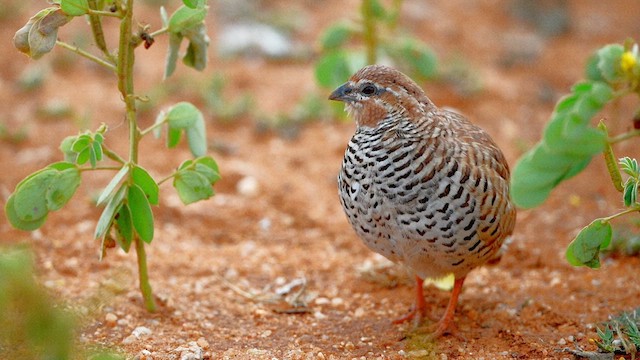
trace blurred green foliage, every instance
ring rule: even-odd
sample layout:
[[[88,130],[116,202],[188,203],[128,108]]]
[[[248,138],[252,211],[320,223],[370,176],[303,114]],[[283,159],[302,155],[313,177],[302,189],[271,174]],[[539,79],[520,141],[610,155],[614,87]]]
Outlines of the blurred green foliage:
[[[323,87],[332,89],[343,83],[356,71],[367,64],[374,64],[379,61],[390,62],[399,67],[412,78],[419,80],[426,80],[435,78],[438,71],[438,62],[435,53],[424,43],[418,39],[401,31],[398,26],[399,15],[402,4],[402,0],[396,0],[386,7],[378,0],[362,0],[360,10],[360,22],[354,22],[339,21],[327,28],[320,37],[321,55],[315,66],[315,76],[318,84]]]
[[[58,360],[69,359],[73,353],[74,321],[70,315],[54,305],[47,292],[35,282],[31,254],[25,249],[14,249],[0,248],[0,351],[5,359],[27,359]]]
[[[586,79],[573,87],[571,93],[558,102],[539,142],[522,156],[515,166],[512,176],[511,194],[517,205],[528,208],[540,205],[560,183],[580,173],[589,163],[594,155],[602,153],[614,187],[622,193],[622,203],[625,209],[611,216],[597,219],[583,229],[568,247],[566,254],[568,262],[576,266],[583,265],[594,268],[600,267],[599,253],[611,244],[612,233],[611,220],[624,215],[640,211],[637,195],[640,182],[640,171],[636,160],[629,157],[617,159],[612,148],[616,143],[640,136],[640,110],[631,117],[633,130],[611,137],[603,120],[596,128],[590,122],[606,105],[629,95],[640,96],[640,61],[638,45],[629,39],[624,45],[613,44],[602,47],[589,60],[586,67]],[[627,178],[623,181],[621,170]]]

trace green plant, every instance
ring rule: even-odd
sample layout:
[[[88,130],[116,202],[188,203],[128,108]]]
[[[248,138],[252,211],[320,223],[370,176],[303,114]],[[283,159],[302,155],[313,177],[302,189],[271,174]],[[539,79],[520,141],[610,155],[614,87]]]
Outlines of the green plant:
[[[640,308],[630,312],[624,312],[602,324],[603,328],[597,327],[597,335],[599,339],[591,339],[590,342],[596,345],[600,351],[607,353],[630,354],[635,355],[640,348],[640,332],[639,328],[640,324]]]
[[[633,117],[633,130],[611,137],[603,121],[596,127],[590,125],[591,121],[605,105],[630,95],[640,96],[640,60],[638,52],[638,45],[629,40],[623,45],[617,44],[607,45],[596,52],[588,62],[586,69],[586,79],[573,87],[571,93],[559,101],[544,131],[542,140],[522,156],[513,170],[511,192],[513,199],[519,206],[528,208],[537,206],[546,200],[552,190],[560,183],[580,173],[596,154],[603,154],[614,187],[622,193],[622,198],[625,209],[611,216],[597,219],[581,230],[569,246],[566,253],[567,260],[574,266],[584,265],[593,268],[600,267],[599,253],[610,244],[612,235],[611,221],[618,217],[640,211],[640,204],[637,197],[640,174],[636,160],[628,157],[616,159],[612,146],[618,143],[640,135],[640,110]],[[620,169],[627,175],[627,179],[623,181]]]
[[[224,122],[228,122],[241,116],[251,113],[254,105],[252,97],[246,93],[243,94],[237,99],[232,100],[224,97],[224,91],[226,84],[225,77],[220,73],[216,73],[207,84],[199,93],[205,102],[207,108],[214,114],[216,118]]]
[[[0,353],[7,359],[24,359],[65,360],[90,355],[91,359],[105,359],[119,360],[125,358],[110,351],[91,346],[85,347],[78,347],[74,340],[76,333],[76,320],[73,314],[63,308],[52,299],[46,291],[34,280],[33,261],[31,254],[27,249],[17,247],[15,248],[0,248]]]
[[[362,0],[360,8],[361,21],[357,23],[338,22],[330,26],[322,35],[320,40],[322,55],[316,64],[315,75],[317,83],[324,88],[334,88],[341,84],[357,70],[367,64],[375,64],[379,59],[390,60],[401,67],[412,77],[419,80],[432,79],[437,75],[437,58],[431,49],[421,41],[411,36],[404,34],[399,30],[398,23],[402,0],[393,0],[390,6],[386,7],[378,0]],[[360,42],[365,47],[349,47],[349,43]]]
[[[32,259],[27,251],[15,249],[3,249],[0,253],[0,353],[4,354],[4,358],[43,359],[68,359],[72,353],[73,325],[73,320],[61,310],[50,305],[51,301],[44,290],[35,283],[32,267]]]
[[[60,148],[64,155],[64,161],[54,163],[28,176],[18,184],[4,206],[6,214],[12,226],[24,230],[34,230],[43,225],[49,213],[60,209],[71,199],[81,182],[81,174],[88,171],[111,171],[116,173],[98,197],[97,204],[105,206],[95,229],[95,237],[101,240],[101,257],[105,254],[106,248],[115,242],[127,253],[133,245],[137,255],[140,288],[146,308],[150,311],[155,311],[155,304],[148,276],[145,247],[154,238],[154,223],[152,207],[159,204],[159,185],[170,180],[185,204],[208,198],[213,195],[212,185],[219,179],[218,168],[214,159],[206,155],[207,145],[204,119],[200,111],[189,103],[179,103],[160,113],[153,125],[145,129],[139,128],[137,103],[145,100],[134,92],[133,68],[136,48],[143,44],[146,49],[153,44],[155,37],[168,33],[170,42],[165,69],[165,77],[170,76],[175,68],[181,43],[185,37],[189,42],[183,61],[185,65],[201,70],[206,66],[208,39],[204,22],[208,8],[205,0],[183,0],[183,4],[170,16],[161,8],[163,28],[149,33],[149,26],[138,25],[137,30],[133,24],[134,0],[56,0],[52,6],[41,11],[31,18],[25,26],[16,32],[14,43],[17,48],[32,58],[38,59],[57,46],[71,51],[104,67],[116,76],[118,89],[123,99],[129,136],[129,153],[126,159],[107,147],[108,128],[104,124],[95,131],[87,131],[63,139]],[[175,172],[157,181],[139,163],[139,142],[146,135],[153,132],[158,135],[163,127],[167,127],[167,147],[176,147],[185,133],[194,160],[184,161]],[[58,28],[77,17],[87,17],[100,56],[56,39]],[[117,51],[109,51],[101,24],[104,19],[114,19],[120,23]]]

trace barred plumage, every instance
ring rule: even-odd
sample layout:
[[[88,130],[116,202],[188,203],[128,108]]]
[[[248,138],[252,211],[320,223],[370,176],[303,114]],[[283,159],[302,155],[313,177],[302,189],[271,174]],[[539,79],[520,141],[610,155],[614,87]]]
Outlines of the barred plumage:
[[[388,67],[375,65],[365,67],[352,76],[349,81],[332,93],[330,99],[344,101],[347,110],[356,121],[357,129],[347,148],[338,180],[341,203],[352,226],[368,247],[395,262],[403,263],[417,274],[417,297],[415,310],[420,316],[424,315],[425,305],[422,296],[422,280],[426,277],[440,277],[453,273],[457,279],[450,304],[434,335],[441,335],[452,327],[453,313],[462,284],[469,271],[496,256],[505,238],[511,234],[515,221],[515,209],[510,200],[508,190],[509,169],[502,152],[486,133],[459,114],[437,108],[414,82],[398,71]]]

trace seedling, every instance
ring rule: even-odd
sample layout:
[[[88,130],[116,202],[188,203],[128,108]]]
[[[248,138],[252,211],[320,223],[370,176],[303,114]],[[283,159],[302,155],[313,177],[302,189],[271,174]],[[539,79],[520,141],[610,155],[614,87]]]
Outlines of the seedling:
[[[415,78],[422,79],[430,79],[436,76],[437,62],[435,54],[427,45],[415,38],[407,35],[401,34],[398,28],[398,22],[402,1],[393,1],[392,5],[385,9],[379,0],[362,0],[360,10],[361,19],[359,23],[339,22],[329,27],[321,36],[321,48],[323,55],[318,61],[316,65],[315,73],[318,84],[326,88],[334,88],[342,83],[352,74],[360,68],[368,64],[375,64],[379,58],[390,59]],[[349,48],[349,43],[362,43],[364,48],[356,46]]]
[[[598,339],[590,339],[590,342],[598,347],[599,351],[606,353],[627,354],[631,354],[633,359],[640,348],[640,332],[639,328],[640,324],[639,309],[629,312],[624,312],[602,324],[602,327],[597,327],[597,333]]]
[[[169,46],[165,67],[165,78],[172,74],[177,64],[180,46],[184,39],[188,39],[188,47],[182,60],[185,65],[202,71],[207,63],[208,39],[204,20],[208,10],[205,0],[183,0],[183,4],[171,16],[161,7],[162,28],[152,32],[148,25],[139,25],[136,29],[133,24],[134,0],[53,0],[52,6],[40,11],[28,21],[26,25],[15,33],[14,44],[19,50],[35,60],[43,56],[57,46],[92,61],[110,71],[117,79],[117,88],[122,97],[129,136],[129,153],[126,159],[107,146],[108,127],[104,124],[94,131],[85,131],[62,140],[60,147],[65,159],[49,165],[22,180],[8,199],[4,209],[12,226],[24,230],[35,230],[44,224],[49,213],[63,208],[81,185],[82,173],[90,171],[109,171],[116,173],[98,197],[97,204],[104,207],[93,235],[101,241],[100,258],[104,256],[106,249],[116,244],[127,253],[132,246],[136,249],[140,287],[146,308],[153,312],[156,307],[148,277],[145,247],[154,239],[154,221],[152,207],[159,204],[159,185],[171,180],[181,200],[186,204],[209,198],[214,194],[212,186],[220,178],[216,162],[207,154],[207,144],[204,118],[199,110],[189,103],[181,102],[160,113],[151,127],[141,130],[137,118],[137,104],[145,99],[134,92],[133,69],[136,49],[141,45],[147,48],[153,45],[156,37],[165,34],[169,36]],[[176,171],[157,181],[139,163],[139,141],[153,131],[158,136],[163,128],[167,128],[167,147],[172,148],[179,144],[184,133],[194,159],[185,160]],[[59,40],[57,34],[59,28],[78,17],[87,18],[99,55]],[[117,51],[110,50],[105,39],[102,20],[114,20],[120,23]]]
[[[399,16],[402,5],[402,0],[394,0],[390,6],[386,7],[378,0],[362,0],[360,8],[360,20],[356,22],[336,22],[324,31],[320,38],[321,56],[315,65],[315,74],[316,82],[325,89],[333,89],[341,84],[360,68],[368,64],[374,64],[380,59],[391,61],[414,79],[423,80],[436,78],[438,68],[437,59],[434,53],[428,46],[418,39],[402,32],[398,25]],[[343,114],[342,107],[339,103],[333,107],[335,114]]]
[[[611,221],[616,218],[640,211],[640,204],[637,197],[640,180],[640,170],[636,159],[625,157],[617,159],[613,150],[613,145],[640,135],[640,111],[631,117],[633,130],[611,137],[603,120],[597,127],[590,125],[591,121],[604,106],[627,96],[640,96],[640,60],[637,45],[630,39],[623,45],[617,44],[607,45],[596,52],[589,61],[586,68],[586,80],[578,83],[572,88],[572,92],[558,102],[544,131],[542,140],[521,157],[513,170],[511,194],[514,200],[520,207],[529,208],[537,206],[546,200],[552,190],[560,183],[580,173],[596,154],[603,154],[613,186],[622,194],[622,202],[625,209],[608,217],[596,219],[589,225],[583,228],[567,249],[566,256],[570,264],[577,266],[583,265],[597,269],[600,265],[599,253],[610,245],[612,234]],[[621,170],[627,178],[623,180]]]

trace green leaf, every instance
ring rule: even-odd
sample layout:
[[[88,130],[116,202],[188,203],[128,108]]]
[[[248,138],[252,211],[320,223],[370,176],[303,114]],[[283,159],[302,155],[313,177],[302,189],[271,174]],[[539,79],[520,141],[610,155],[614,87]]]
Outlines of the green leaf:
[[[82,134],[78,136],[77,136],[71,147],[71,150],[77,153],[78,153],[84,150],[88,147],[89,147],[92,140],[90,136],[86,134]]]
[[[132,175],[134,183],[142,189],[146,196],[150,204],[154,205],[158,205],[159,201],[159,189],[158,185],[155,181],[149,174],[146,170],[136,165],[133,169]]]
[[[90,148],[88,147],[84,148],[81,152],[79,152],[76,160],[78,165],[82,165],[88,162],[90,159],[92,152]]]
[[[601,153],[605,148],[607,137],[605,132],[590,126],[591,120],[595,115],[613,96],[613,89],[607,84],[600,82],[584,82],[574,85],[571,94],[562,98],[557,104],[554,112],[544,130],[543,139],[520,159],[516,165],[513,172],[511,192],[514,202],[522,207],[533,207],[542,203],[559,183],[574,176],[585,168],[595,154]]]
[[[194,9],[204,7],[206,4],[206,0],[183,0],[184,5],[190,8]]]
[[[208,157],[203,157],[195,160],[195,171],[205,176],[211,184],[217,182],[221,177],[219,173],[218,165],[213,158],[206,156]]]
[[[130,167],[128,166],[123,166],[119,171],[112,179],[104,189],[100,195],[97,201],[97,205],[100,205],[106,201],[110,199],[116,188],[120,183],[124,177],[128,174]]]
[[[28,222],[35,221],[46,216],[48,211],[46,195],[49,187],[50,180],[56,176],[58,172],[52,169],[45,169],[32,176],[25,182],[19,184],[14,194],[15,198],[15,204],[14,208],[18,217],[22,220]]]
[[[597,219],[581,230],[577,237],[571,242],[566,252],[566,256],[569,263],[575,266],[587,266],[591,268],[598,268],[600,265],[599,256],[599,252],[604,249],[610,244],[612,235],[612,229],[610,223],[601,219]]]
[[[348,56],[346,52],[342,51],[335,51],[321,57],[316,64],[315,73],[316,80],[320,86],[327,88],[334,88],[347,81],[351,74],[351,70],[349,66]]]
[[[380,2],[379,0],[365,0],[365,5],[362,6],[370,6],[371,12],[375,18],[381,19],[385,19],[387,17],[387,13],[384,7]]]
[[[190,150],[194,157],[205,156],[207,149],[206,132],[204,120],[201,113],[199,113],[199,117],[195,124],[191,127],[185,130]]]
[[[17,213],[15,209],[15,195],[13,194],[9,196],[5,205],[5,213],[8,219],[12,226],[18,229],[26,231],[32,231],[37,229],[41,227],[45,222],[47,217],[47,212],[43,217],[36,219],[27,221],[20,218]]]
[[[198,201],[210,198],[214,193],[209,181],[205,176],[195,171],[186,170],[184,171],[180,171],[174,178],[173,184],[177,191],[180,198],[185,205]]]
[[[118,244],[125,252],[129,251],[133,238],[133,226],[131,214],[130,210],[127,204],[125,202],[120,208],[117,214],[116,220],[117,228],[117,233],[116,240]]]
[[[170,128],[168,129],[167,140],[167,147],[169,148],[175,148],[180,141],[182,136],[182,130],[180,129]]]
[[[623,194],[624,206],[629,207],[633,205],[637,202],[638,184],[633,178],[629,178],[625,184]]]
[[[435,53],[423,43],[414,39],[407,39],[402,42],[398,51],[394,49],[389,55],[408,65],[414,73],[425,79],[430,79],[435,77],[437,72],[437,59]]]
[[[187,102],[182,102],[173,106],[167,113],[166,117],[169,127],[167,142],[167,146],[171,148],[175,147],[179,142],[181,138],[181,129],[185,129],[186,134],[190,149],[193,155],[197,157],[206,154],[207,147],[206,136],[206,132],[204,118],[201,112],[193,105]]]
[[[46,169],[53,169],[59,171],[64,171],[68,169],[77,169],[77,167],[74,163],[70,162],[62,161],[63,162],[59,162],[53,163],[48,165]]]
[[[200,71],[204,70],[208,61],[208,48],[210,41],[206,31],[206,27],[204,23],[198,25],[181,32],[189,41],[186,53],[183,58],[183,62],[185,65]]]
[[[183,39],[183,35],[179,33],[169,33],[169,43],[167,55],[165,59],[165,64],[164,79],[166,79],[174,73],[179,55],[180,47]]]
[[[200,112],[195,106],[188,102],[181,102],[176,104],[170,108],[166,115],[166,119],[170,127],[180,129],[188,128],[193,126],[202,116]]]
[[[607,82],[614,83],[623,79],[623,76],[620,64],[621,57],[624,52],[624,47],[619,44],[611,44],[604,47],[597,51],[598,63],[597,65],[601,75]]]
[[[135,184],[129,188],[128,203],[132,217],[132,224],[137,233],[140,238],[147,243],[151,242],[154,236],[154,229],[153,214],[149,202],[142,189],[137,185]]]
[[[352,34],[351,27],[347,23],[342,22],[331,25],[323,34],[320,41],[322,48],[325,52],[330,50],[334,50],[341,47],[348,41]]]
[[[95,168],[97,164],[97,154],[94,152],[93,147],[89,147],[84,151],[88,151],[89,155],[89,161],[91,165],[92,168]]]
[[[63,12],[68,15],[73,16],[80,16],[85,14],[88,12],[89,8],[87,0],[61,0],[60,4]]]
[[[181,33],[187,29],[188,29],[202,23],[205,19],[207,11],[205,7],[197,8],[191,8],[184,6],[182,6],[174,12],[169,20],[169,24],[168,28],[169,32],[174,33]]]
[[[606,81],[602,75],[598,66],[599,58],[596,52],[587,60],[586,71],[586,79],[593,81]]]
[[[101,161],[103,159],[103,155],[102,142],[100,141],[94,141],[92,144],[92,151],[95,155],[95,157],[97,161]]]
[[[69,136],[65,138],[64,138],[61,143],[59,147],[60,151],[63,153],[65,161],[75,163],[77,158],[77,154],[76,152],[72,150],[72,146],[75,142],[77,138],[76,136]]]
[[[629,157],[626,157],[619,159],[619,164],[621,165],[621,169],[627,174],[635,178],[639,176],[637,159],[633,158],[633,159]]]
[[[60,210],[71,198],[75,193],[81,182],[80,171],[75,167],[58,172],[50,181],[46,195],[47,206],[50,211]]]
[[[127,187],[123,185],[119,189],[115,194],[108,202],[99,219],[95,230],[94,237],[97,239],[103,239],[112,225],[116,213],[120,208],[127,193]]]

